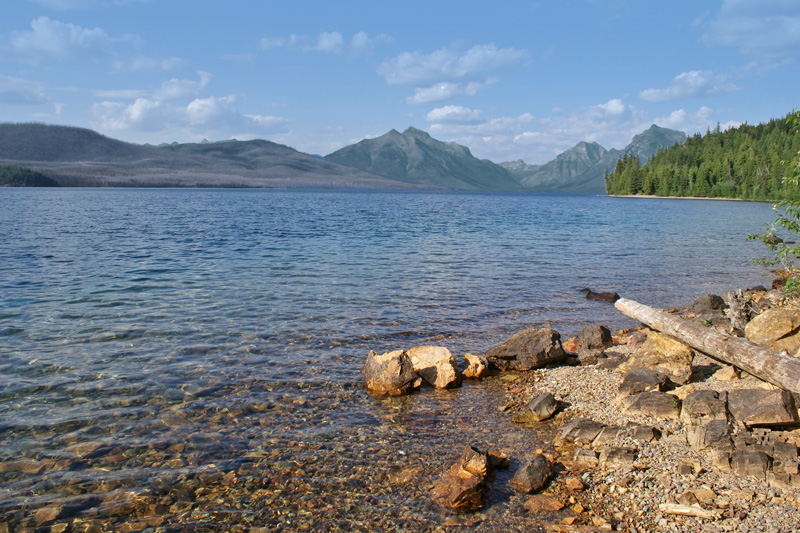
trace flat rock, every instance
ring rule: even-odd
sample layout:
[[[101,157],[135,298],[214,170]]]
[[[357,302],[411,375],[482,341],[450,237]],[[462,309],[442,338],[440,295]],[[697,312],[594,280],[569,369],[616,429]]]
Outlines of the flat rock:
[[[447,348],[436,346],[418,346],[406,351],[412,362],[414,371],[426,382],[436,388],[443,389],[461,386],[462,375],[453,356]]]
[[[622,398],[645,392],[656,391],[663,391],[667,384],[668,380],[667,375],[662,371],[650,368],[645,368],[633,368],[624,372],[619,388],[619,396]]]
[[[551,393],[542,393],[537,396],[517,413],[512,419],[513,423],[528,424],[539,422],[550,417],[556,412],[558,405],[555,399]]]
[[[638,414],[654,418],[668,420],[678,419],[680,414],[680,400],[676,397],[666,393],[653,391],[639,394],[629,397],[623,400],[623,404],[627,413],[634,414]]]
[[[785,306],[768,309],[752,319],[745,327],[745,335],[748,340],[758,345],[777,350],[785,350],[791,355],[796,355],[800,347],[800,309]]]
[[[728,392],[728,410],[737,422],[746,426],[792,426],[799,424],[798,413],[793,397],[789,392],[780,390],[746,389],[739,389]]]
[[[464,356],[466,367],[462,375],[466,378],[474,379],[486,377],[489,373],[488,362],[483,355],[477,355],[466,353]]]
[[[575,339],[576,347],[590,350],[603,349],[613,345],[613,339],[610,330],[605,325],[593,325],[582,328]]]
[[[737,451],[732,455],[731,464],[734,473],[740,476],[745,476],[754,478],[762,481],[766,480],[767,475],[770,465],[770,458],[766,453],[759,451]]]
[[[512,486],[517,490],[524,493],[532,493],[542,489],[553,474],[553,466],[547,458],[540,454],[536,454],[533,458],[521,466],[516,472],[511,482]]]
[[[541,494],[537,494],[530,497],[524,504],[525,509],[534,514],[549,513],[561,510],[565,507],[565,503],[561,500]]]
[[[692,373],[691,365],[694,357],[694,351],[689,347],[673,337],[652,330],[648,335],[646,341],[624,363],[619,366],[618,371],[622,373],[634,368],[649,368],[664,371],[672,382],[678,386],[688,382]]]
[[[731,428],[727,420],[709,420],[700,424],[687,426],[686,431],[687,441],[690,446],[697,450],[703,450],[711,448],[717,451],[732,451]]]
[[[631,465],[635,462],[638,453],[632,448],[616,446],[610,446],[601,450],[599,456],[599,462],[602,467],[625,467]]]
[[[541,329],[526,329],[514,335],[502,343],[486,351],[485,355],[490,365],[502,370],[528,371],[552,363],[564,360],[567,355],[561,344],[559,333],[549,328]]]
[[[727,421],[727,394],[724,392],[718,392],[714,390],[698,390],[687,395],[682,403],[682,408],[680,418],[685,423],[692,423],[697,425],[706,420],[720,420]]]
[[[401,349],[380,355],[373,351],[369,352],[362,371],[367,391],[376,396],[397,396],[408,394],[421,385],[422,379],[414,372],[411,360],[407,353]]]
[[[558,432],[555,439],[555,444],[559,446],[568,443],[573,443],[579,445],[590,444],[596,438],[603,428],[603,425],[593,420],[577,418],[570,421],[561,427]]]

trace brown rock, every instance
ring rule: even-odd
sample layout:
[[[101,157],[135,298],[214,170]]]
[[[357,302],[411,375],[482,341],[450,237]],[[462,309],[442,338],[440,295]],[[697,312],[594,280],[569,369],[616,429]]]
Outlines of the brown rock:
[[[553,474],[553,466],[547,458],[540,454],[536,454],[531,460],[521,466],[516,472],[511,482],[512,486],[517,490],[524,493],[531,493],[540,490],[547,482]]]
[[[727,396],[725,392],[720,393],[713,390],[698,390],[687,395],[682,404],[682,409],[680,417],[683,423],[693,423],[697,425],[703,420],[727,420]]]
[[[570,421],[562,426],[559,430],[554,442],[558,446],[569,443],[573,443],[577,445],[589,444],[596,438],[603,428],[603,425],[592,420],[576,418]]]
[[[740,476],[746,476],[765,481],[767,472],[770,466],[770,458],[766,453],[759,451],[744,451],[735,451],[731,459],[731,465],[734,473]]]
[[[717,295],[707,294],[697,299],[687,306],[686,310],[690,313],[696,315],[722,314],[728,306],[724,299]]]
[[[524,506],[529,512],[537,514],[545,513],[549,513],[561,510],[565,507],[565,503],[561,500],[545,495],[540,494],[531,496],[525,503]]]
[[[651,368],[666,372],[670,380],[677,385],[681,385],[687,383],[692,373],[692,364],[694,353],[692,349],[673,337],[652,330],[643,345],[631,355],[629,359],[618,367],[618,371],[622,373],[634,368]]]
[[[541,393],[518,412],[512,419],[513,423],[528,424],[539,422],[552,416],[556,411],[558,407],[556,400],[551,393]]]
[[[572,492],[579,492],[584,490],[586,485],[582,482],[580,478],[574,476],[566,477],[565,485],[568,490]]]
[[[656,391],[663,391],[667,384],[668,380],[667,375],[663,372],[655,369],[647,368],[633,368],[624,372],[619,388],[619,397],[622,398],[645,392]]]
[[[472,379],[486,377],[488,374],[488,362],[484,356],[467,353],[464,356],[466,367],[463,373],[463,377]]]
[[[365,363],[362,369],[362,374],[365,379],[365,385],[368,392],[377,396],[397,396],[407,394],[420,386],[422,379],[414,372],[412,362],[405,351],[399,350],[379,355],[373,351],[369,352]]]
[[[419,346],[410,349],[407,353],[412,363],[414,371],[426,382],[436,388],[443,389],[461,386],[462,375],[453,356],[447,348],[435,346]]]
[[[730,365],[725,365],[715,372],[712,377],[715,379],[722,381],[734,381],[740,379],[740,375],[738,370],[734,366]]]
[[[434,486],[430,493],[434,502],[447,511],[459,513],[469,512],[477,510],[485,505],[491,482],[494,478],[494,473],[488,455],[470,446],[466,446],[461,457],[442,477]]]
[[[623,402],[626,412],[632,414],[638,414],[655,418],[667,420],[679,419],[680,409],[680,400],[675,396],[665,393],[655,391],[638,394],[625,399]]]
[[[599,325],[592,325],[584,328],[579,332],[575,340],[575,343],[578,349],[587,349],[594,350],[598,349],[602,350],[613,345],[613,339],[610,331],[607,326]]]
[[[60,515],[62,511],[62,506],[57,506],[43,507],[37,510],[34,517],[37,526],[56,520]]]
[[[747,339],[756,344],[777,350],[785,350],[790,354],[796,354],[800,346],[800,309],[787,306],[766,309],[765,311],[751,320],[745,327],[745,335]]]
[[[780,390],[746,389],[739,389],[728,392],[728,410],[737,422],[746,426],[776,426],[797,425],[799,421],[797,409],[793,397],[789,392]]]
[[[514,335],[502,343],[489,349],[485,354],[489,364],[501,370],[507,370],[528,371],[552,363],[561,361],[566,358],[566,353],[562,347],[559,334],[554,330],[547,328],[541,329],[530,329],[524,330]]]
[[[0,462],[0,472],[18,472],[26,474],[40,474],[44,469],[44,464],[40,462],[26,459],[19,459],[17,460],[4,461]]]
[[[635,450],[631,448],[615,446],[609,446],[611,447],[606,447],[600,451],[599,462],[602,467],[625,467],[631,465],[635,462],[637,454]]]

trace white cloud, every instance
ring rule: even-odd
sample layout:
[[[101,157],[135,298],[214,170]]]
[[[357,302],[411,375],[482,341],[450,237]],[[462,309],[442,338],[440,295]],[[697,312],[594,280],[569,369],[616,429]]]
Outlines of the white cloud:
[[[90,124],[103,133],[134,132],[150,132],[173,140],[178,137],[196,140],[205,137],[212,138],[228,138],[233,131],[240,137],[253,137],[261,135],[286,132],[290,122],[282,117],[241,113],[235,107],[236,95],[215,96],[202,94],[213,76],[208,72],[198,71],[198,80],[172,79],[166,81],[153,91],[131,90],[102,91],[94,94],[105,99],[92,105],[94,121]]]
[[[343,55],[360,55],[368,53],[377,45],[391,42],[392,38],[383,34],[373,37],[362,31],[358,32],[347,42],[343,34],[339,32],[322,32],[315,38],[304,35],[297,35],[293,34],[288,37],[267,36],[262,38],[259,43],[259,47],[264,50],[279,49],[288,49],[309,52],[315,51]]]
[[[64,23],[45,16],[40,16],[31,22],[32,31],[22,31],[12,32],[9,43],[11,51],[22,60],[36,63],[49,58],[63,60],[79,58],[89,55],[110,42],[109,37],[104,30],[97,28],[90,29],[68,23]]]
[[[328,52],[336,54],[341,53],[344,40],[342,34],[338,32],[322,32],[317,39],[316,50],[324,52]]]
[[[606,116],[617,116],[622,115],[627,111],[627,107],[621,99],[613,99],[605,104],[599,104],[597,107],[603,111]]]
[[[378,69],[378,73],[383,76],[390,85],[417,87],[430,87],[437,83],[461,81],[480,81],[490,72],[511,67],[523,61],[528,55],[526,51],[511,48],[499,49],[493,44],[487,45],[477,45],[462,53],[452,49],[442,49],[429,54],[422,54],[418,52],[405,52],[392,59],[383,62]]]
[[[483,89],[496,82],[498,78],[491,78],[483,82],[471,82],[464,84],[448,82],[438,83],[430,87],[415,89],[414,95],[407,98],[406,103],[413,104],[422,105],[446,101],[458,95],[464,95],[473,96]]]
[[[727,77],[723,75],[716,75],[711,71],[692,70],[680,74],[675,77],[667,88],[661,89],[650,88],[643,91],[639,95],[642,100],[654,103],[660,103],[682,99],[698,97],[712,96],[734,92],[739,89],[734,85],[727,82]]]
[[[17,78],[4,76],[0,75],[0,104],[25,105],[51,103],[45,94],[45,87],[40,83]]]
[[[743,54],[770,62],[794,61],[800,54],[800,3],[792,0],[723,0],[719,13],[710,22],[702,38],[708,43],[738,48]]]
[[[716,128],[717,121],[714,118],[714,111],[710,108],[706,106],[702,106],[696,112],[687,112],[683,108],[673,111],[668,115],[654,119],[654,123],[660,126],[683,131],[690,135],[698,132],[703,133],[707,130]],[[730,121],[720,125],[723,130],[732,127],[737,127],[742,123]]]
[[[461,106],[450,105],[434,109],[427,114],[426,119],[428,122],[436,124],[448,123],[455,124],[476,124],[484,121],[479,110],[472,109]]]
[[[114,60],[113,65],[114,71],[121,72],[154,71],[167,71],[176,69],[185,65],[185,61],[175,57],[159,59],[142,56],[139,56],[128,61]]]

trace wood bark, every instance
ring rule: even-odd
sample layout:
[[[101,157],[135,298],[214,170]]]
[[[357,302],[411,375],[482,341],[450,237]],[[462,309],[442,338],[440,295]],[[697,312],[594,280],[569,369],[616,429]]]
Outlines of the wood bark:
[[[615,303],[615,307],[624,314],[656,330],[672,335],[691,347],[714,358],[735,366],[771,384],[794,393],[800,393],[800,359],[788,356],[783,353],[756,345],[743,338],[726,335],[704,326],[647,306],[632,300],[622,298]]]

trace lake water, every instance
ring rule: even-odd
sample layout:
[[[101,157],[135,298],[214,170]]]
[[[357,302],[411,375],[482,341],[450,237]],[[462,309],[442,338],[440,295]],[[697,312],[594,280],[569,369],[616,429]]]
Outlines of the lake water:
[[[229,531],[432,530],[447,519],[425,496],[432,478],[452,463],[465,444],[492,445],[516,456],[540,444],[543,434],[513,425],[499,409],[507,388],[495,378],[441,393],[428,388],[406,398],[375,400],[364,393],[359,370],[369,349],[381,352],[424,344],[446,345],[455,355],[483,351],[523,328],[551,326],[566,338],[595,322],[622,329],[634,325],[610,305],[586,300],[580,288],[608,291],[658,307],[683,306],[701,294],[770,283],[748,259],[765,253],[762,245],[744,239],[775,218],[768,204],[565,195],[239,190],[0,189],[0,520],[16,528],[53,527],[53,531]],[[488,507],[477,515],[479,530],[519,530],[538,526],[500,476]]]

